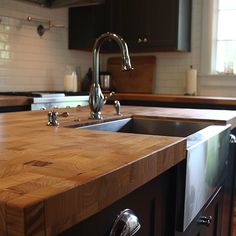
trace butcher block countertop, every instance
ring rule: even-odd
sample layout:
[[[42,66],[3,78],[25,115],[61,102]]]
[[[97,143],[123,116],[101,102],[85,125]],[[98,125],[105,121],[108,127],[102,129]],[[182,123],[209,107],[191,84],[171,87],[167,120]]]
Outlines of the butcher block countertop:
[[[135,93],[116,93],[113,99],[140,101],[164,102],[179,103],[201,104],[222,105],[236,105],[236,98],[232,97],[222,97],[202,96],[189,96],[179,95],[155,94]]]
[[[56,235],[71,227],[86,218],[100,211],[119,199],[156,177],[181,161],[185,158],[186,142],[184,138],[121,133],[75,129],[74,127],[95,122],[88,119],[89,110],[87,106],[74,109],[67,109],[71,114],[68,118],[59,117],[61,125],[56,127],[46,125],[47,121],[47,111],[31,111],[0,114],[0,201],[0,235],[22,236],[27,235]],[[128,107],[122,107],[123,117],[138,116],[146,116],[161,119],[197,120],[215,123],[236,125],[236,112],[230,111],[182,109],[172,108]],[[105,105],[103,109],[104,121],[117,119],[112,106]],[[59,113],[65,110],[59,109]]]
[[[0,107],[17,106],[22,106],[31,105],[33,100],[32,99],[31,97],[21,96],[7,96],[5,95],[3,96],[4,95],[0,96]]]
[[[116,93],[114,97],[110,98],[113,99],[124,100],[137,101],[164,102],[179,103],[200,104],[222,105],[236,105],[236,98],[232,97],[222,97],[200,96],[195,96],[173,95],[166,95],[157,94],[135,93]],[[12,96],[0,95],[0,107],[12,106],[16,106],[31,105],[33,101],[34,100],[30,97],[22,96]]]

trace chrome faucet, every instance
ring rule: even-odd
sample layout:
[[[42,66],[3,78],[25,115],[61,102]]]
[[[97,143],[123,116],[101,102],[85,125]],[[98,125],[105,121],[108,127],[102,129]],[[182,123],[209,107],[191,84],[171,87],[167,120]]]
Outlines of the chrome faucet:
[[[91,112],[90,114],[90,118],[93,119],[102,119],[101,112],[101,110],[106,101],[106,99],[103,94],[100,87],[99,80],[99,54],[100,48],[104,41],[105,41],[109,39],[113,39],[119,46],[121,51],[122,57],[122,70],[131,70],[133,69],[131,65],[130,58],[127,45],[125,41],[119,35],[112,33],[108,32],[104,34],[103,34],[98,38],[96,40],[93,49],[93,66],[92,83],[89,96],[89,104]]]

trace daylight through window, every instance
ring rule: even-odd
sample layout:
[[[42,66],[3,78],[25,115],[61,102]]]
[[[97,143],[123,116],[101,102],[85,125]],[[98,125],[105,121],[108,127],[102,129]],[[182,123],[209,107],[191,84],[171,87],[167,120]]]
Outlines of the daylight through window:
[[[221,74],[236,74],[236,0],[218,0],[217,24],[216,41],[215,45],[216,49],[216,59],[215,63],[216,73]]]

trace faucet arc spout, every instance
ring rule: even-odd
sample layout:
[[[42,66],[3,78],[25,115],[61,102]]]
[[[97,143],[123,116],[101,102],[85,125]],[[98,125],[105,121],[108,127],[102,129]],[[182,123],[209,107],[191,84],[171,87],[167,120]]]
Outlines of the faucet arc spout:
[[[98,38],[97,38],[93,47],[93,64],[92,81],[92,85],[90,90],[89,99],[89,104],[91,112],[91,118],[94,119],[102,119],[101,112],[102,107],[106,101],[102,92],[100,88],[99,79],[99,71],[100,59],[99,55],[100,49],[102,45],[105,41],[109,39],[113,39],[119,46],[121,51],[122,61],[122,69],[125,70],[132,70],[132,68],[128,48],[126,43],[121,36],[118,35],[113,33],[108,32],[104,34],[103,34]]]

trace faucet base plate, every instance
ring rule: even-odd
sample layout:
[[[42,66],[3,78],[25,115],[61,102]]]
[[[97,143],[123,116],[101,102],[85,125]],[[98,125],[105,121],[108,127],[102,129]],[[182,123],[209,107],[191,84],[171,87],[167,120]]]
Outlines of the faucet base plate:
[[[96,112],[98,113],[91,112],[90,115],[89,119],[100,120],[104,119],[103,118],[101,115],[101,112]]]

